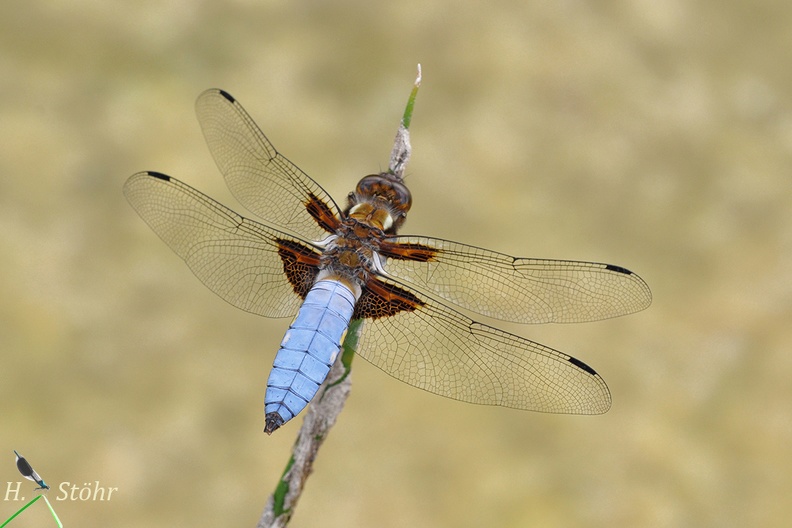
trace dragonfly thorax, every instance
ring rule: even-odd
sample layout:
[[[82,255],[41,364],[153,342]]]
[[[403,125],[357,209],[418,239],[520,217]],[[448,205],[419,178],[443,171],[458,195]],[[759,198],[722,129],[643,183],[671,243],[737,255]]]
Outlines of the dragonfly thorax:
[[[323,276],[330,276],[343,279],[345,283],[353,283],[359,288],[365,285],[369,280],[371,274],[377,270],[374,256],[377,250],[379,241],[385,236],[382,229],[359,220],[350,215],[342,223],[335,236],[325,249],[320,260],[320,273],[316,280],[322,280]]]
[[[367,225],[375,227],[383,231],[387,231],[392,228],[394,224],[394,220],[389,207],[385,206],[378,207],[376,203],[367,202],[357,204],[351,207],[349,213],[349,217]]]

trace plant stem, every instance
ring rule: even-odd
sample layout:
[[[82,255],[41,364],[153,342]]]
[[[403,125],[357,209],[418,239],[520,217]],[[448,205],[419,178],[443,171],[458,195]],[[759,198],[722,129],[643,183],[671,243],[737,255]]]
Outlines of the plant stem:
[[[364,323],[363,319],[356,319],[351,322],[342,346],[342,352],[336,360],[327,377],[309,406],[290,458],[274,492],[270,497],[256,528],[286,527],[293,514],[308,477],[311,473],[313,464],[318,451],[338,417],[351,390],[351,366]],[[418,73],[394,142],[389,168],[389,172],[401,180],[411,152],[408,129],[410,124],[415,100],[421,80],[421,68],[418,64]]]
[[[339,355],[325,381],[320,388],[310,405],[294,446],[289,460],[274,493],[270,497],[256,528],[283,527],[287,525],[304,488],[306,480],[311,473],[314,460],[318,451],[338,417],[351,390],[351,364],[364,320],[356,319],[351,322]]]
[[[389,172],[395,175],[400,181],[403,177],[404,171],[411,155],[411,147],[409,135],[409,128],[413,111],[415,100],[421,81],[421,68],[419,63],[417,70],[417,75],[400,124],[395,138],[390,160],[389,168]]]

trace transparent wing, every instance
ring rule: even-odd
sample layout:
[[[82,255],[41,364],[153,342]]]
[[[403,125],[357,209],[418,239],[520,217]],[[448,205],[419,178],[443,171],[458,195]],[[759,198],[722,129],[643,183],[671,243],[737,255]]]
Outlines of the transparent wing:
[[[389,258],[386,265],[387,274],[424,291],[430,292],[459,306],[492,318],[521,323],[567,323],[599,320],[631,313],[647,308],[651,302],[651,293],[647,285],[638,275],[618,266],[589,262],[518,258],[472,246],[435,238],[406,236],[390,238],[388,242],[405,245],[411,248],[427,248],[424,254],[432,256],[425,261]]]
[[[124,193],[129,202],[148,225],[182,258],[197,277],[210,289],[229,303],[246,311],[268,317],[285,317],[294,315],[303,301],[286,278],[282,260],[278,252],[280,247],[289,243],[310,247],[306,241],[244,218],[189,186],[173,178],[154,172],[141,172],[130,177],[124,187]]]
[[[443,396],[472,403],[502,406],[549,413],[598,414],[606,412],[611,404],[610,392],[602,378],[583,362],[545,346],[474,321],[451,309],[429,299],[420,299],[426,303],[412,311],[402,311],[392,316],[365,320],[357,352],[361,356],[394,377],[411,385]]]
[[[232,96],[221,90],[211,88],[200,95],[196,103],[196,112],[208,146],[233,195],[248,209],[269,223],[300,235],[310,240],[322,240],[328,233],[305,211],[315,197],[323,203],[337,219],[339,212],[337,205],[321,186],[278,152],[243,108]]]

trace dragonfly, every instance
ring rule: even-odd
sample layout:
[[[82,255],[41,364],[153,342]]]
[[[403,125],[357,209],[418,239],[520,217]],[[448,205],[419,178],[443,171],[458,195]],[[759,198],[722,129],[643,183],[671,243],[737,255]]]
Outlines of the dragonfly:
[[[36,483],[39,487],[34,489],[49,490],[50,488],[32,467],[26,459],[15,450],[14,451],[16,458],[16,464],[19,471],[23,477]]]
[[[271,318],[293,318],[274,360],[265,395],[265,432],[270,434],[302,411],[313,398],[336,358],[351,320],[364,320],[355,353],[403,383],[460,401],[550,413],[601,414],[611,407],[611,394],[601,375],[583,361],[549,347],[471,319],[462,309],[490,318],[519,323],[568,323],[599,320],[636,312],[649,306],[652,294],[644,280],[624,267],[601,263],[516,257],[465,244],[427,236],[398,235],[413,201],[403,178],[387,171],[363,176],[342,207],[313,179],[278,152],[234,96],[213,88],[198,97],[195,109],[208,146],[233,196],[262,222],[246,218],[175,178],[152,170],[132,175],[124,186],[125,197],[141,217],[211,291],[241,310]]]

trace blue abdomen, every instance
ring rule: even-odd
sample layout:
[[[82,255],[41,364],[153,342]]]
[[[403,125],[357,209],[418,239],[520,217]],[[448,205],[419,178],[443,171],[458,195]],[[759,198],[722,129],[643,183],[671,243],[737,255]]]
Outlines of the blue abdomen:
[[[297,315],[284,336],[268,380],[265,399],[266,431],[270,433],[302,411],[315,394],[327,375],[340,350],[341,339],[348,327],[356,301],[355,295],[347,286],[335,280],[320,280],[309,291]]]

